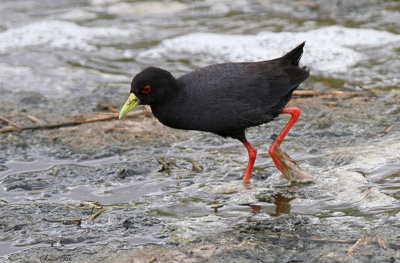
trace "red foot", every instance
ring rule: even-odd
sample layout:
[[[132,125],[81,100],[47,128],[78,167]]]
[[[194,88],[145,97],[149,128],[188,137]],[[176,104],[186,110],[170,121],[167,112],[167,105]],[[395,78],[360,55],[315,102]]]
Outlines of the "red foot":
[[[292,127],[298,120],[301,112],[298,107],[294,107],[290,108],[284,108],[282,113],[288,113],[292,115],[291,119],[289,121],[273,143],[269,149],[269,153],[274,162],[276,166],[282,173],[285,177],[291,181],[295,181],[297,179],[303,179],[309,177],[302,172],[301,173],[300,167],[294,162],[291,159],[287,154],[280,149],[280,146],[286,136]]]

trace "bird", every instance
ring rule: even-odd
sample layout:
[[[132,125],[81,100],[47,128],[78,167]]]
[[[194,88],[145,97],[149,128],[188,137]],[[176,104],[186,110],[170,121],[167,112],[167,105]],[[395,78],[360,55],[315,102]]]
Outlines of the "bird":
[[[241,141],[248,151],[249,159],[243,179],[244,185],[249,183],[257,153],[257,149],[246,139],[245,130],[250,127],[260,125],[271,121],[281,114],[291,114],[291,118],[269,149],[269,153],[277,169],[281,171],[282,175],[291,182],[304,179],[309,177],[300,168],[280,147],[282,142],[289,131],[299,118],[301,112],[298,107],[286,107],[295,89],[305,80],[309,77],[309,68],[299,66],[305,43],[304,42],[282,56],[274,59],[254,62],[232,62],[209,65],[195,70],[176,78],[169,71],[156,67],[148,67],[135,75],[131,83],[130,96],[120,111],[119,119],[123,118],[126,114],[140,104],[149,105],[154,116],[163,124],[173,128],[187,130],[195,130],[214,133],[223,137],[230,137]]]

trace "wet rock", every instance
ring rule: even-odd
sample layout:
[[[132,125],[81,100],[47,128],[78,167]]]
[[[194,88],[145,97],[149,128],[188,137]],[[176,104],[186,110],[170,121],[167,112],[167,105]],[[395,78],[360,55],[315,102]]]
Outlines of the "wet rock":
[[[160,220],[159,220],[155,218],[148,218],[147,216],[143,215],[136,215],[133,217],[131,217],[123,221],[122,226],[126,229],[139,229],[143,227],[152,227],[152,226],[160,224]]]
[[[147,173],[141,169],[123,168],[118,171],[118,176],[120,179],[124,179],[128,177],[135,176]]]
[[[5,171],[9,169],[8,167],[4,165],[0,165],[0,171]]]
[[[20,101],[21,104],[24,105],[28,104],[29,105],[36,105],[43,104],[47,102],[47,100],[43,95],[39,93],[28,92],[26,93],[21,94]]]
[[[161,172],[170,172],[172,169],[177,167],[175,160],[167,158],[161,157],[156,157],[157,162],[162,165],[160,170],[158,171]]]
[[[22,191],[26,191],[39,190],[44,189],[49,186],[49,182],[48,182],[43,178],[27,178],[25,177],[29,174],[23,174],[15,176],[10,176],[1,181],[7,191],[16,190]]]

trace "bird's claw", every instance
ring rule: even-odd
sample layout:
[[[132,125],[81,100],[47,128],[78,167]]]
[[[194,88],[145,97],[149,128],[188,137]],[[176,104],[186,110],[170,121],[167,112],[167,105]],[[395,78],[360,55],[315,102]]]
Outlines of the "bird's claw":
[[[290,157],[279,147],[278,146],[276,156],[281,162],[284,167],[281,167],[281,171],[284,177],[290,181],[291,182],[299,182],[297,181],[304,182],[309,181],[311,180],[309,176],[304,172],[302,170],[296,162],[292,161]]]

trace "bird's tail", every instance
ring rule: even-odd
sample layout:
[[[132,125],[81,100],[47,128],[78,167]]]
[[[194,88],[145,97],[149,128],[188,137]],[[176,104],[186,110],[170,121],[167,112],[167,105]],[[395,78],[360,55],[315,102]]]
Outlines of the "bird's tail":
[[[282,59],[289,60],[292,64],[293,65],[298,66],[303,53],[303,48],[305,44],[305,41],[299,45],[295,48],[282,57]]]

